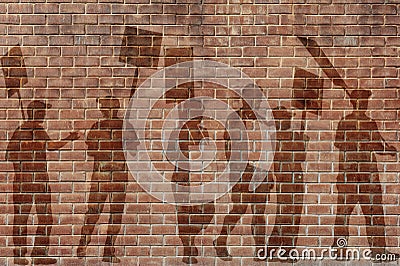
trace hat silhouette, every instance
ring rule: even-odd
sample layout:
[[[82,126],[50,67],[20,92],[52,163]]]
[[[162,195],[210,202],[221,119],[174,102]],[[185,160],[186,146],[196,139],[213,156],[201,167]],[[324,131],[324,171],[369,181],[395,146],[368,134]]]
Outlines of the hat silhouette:
[[[349,96],[352,99],[368,99],[372,94],[370,90],[367,90],[363,89],[359,90],[355,89],[357,90],[353,90]]]

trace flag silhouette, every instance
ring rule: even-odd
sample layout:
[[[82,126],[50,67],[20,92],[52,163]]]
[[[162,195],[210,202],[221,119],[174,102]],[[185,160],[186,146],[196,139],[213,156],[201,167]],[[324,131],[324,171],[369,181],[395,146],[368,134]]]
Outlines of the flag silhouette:
[[[318,64],[326,75],[332,80],[333,84],[340,87],[344,89],[347,94],[350,95],[349,92],[349,88],[346,83],[335,68],[326,55],[322,49],[315,40],[311,39],[312,38],[300,37],[296,37],[299,39],[313,57]]]
[[[157,67],[160,56],[162,40],[162,33],[158,33],[156,32],[139,29],[133,26],[127,26],[125,29],[124,35],[121,46],[120,52],[119,61],[125,63],[130,66],[136,67],[134,75],[134,78],[130,97],[135,93],[138,80],[139,71],[138,70],[139,67],[149,68],[152,67]]]
[[[316,75],[305,70],[300,68],[295,68],[295,75],[293,83],[292,98],[292,106],[298,109],[311,112],[318,115],[320,110],[322,109],[323,87],[323,80]]]
[[[25,119],[25,115],[22,104],[21,97],[20,89],[28,82],[27,73],[26,67],[25,67],[23,55],[20,46],[16,46],[9,50],[7,54],[1,58],[1,62],[3,74],[7,91],[7,97],[9,98],[16,94],[18,96],[20,108],[22,113],[23,119]]]

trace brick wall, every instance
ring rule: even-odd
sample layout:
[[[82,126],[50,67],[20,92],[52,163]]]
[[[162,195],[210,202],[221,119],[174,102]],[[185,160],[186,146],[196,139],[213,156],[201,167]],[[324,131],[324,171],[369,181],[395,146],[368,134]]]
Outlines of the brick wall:
[[[295,241],[299,249],[309,247],[320,249],[332,246],[337,237],[345,234],[337,219],[337,205],[345,190],[348,196],[343,204],[353,205],[352,195],[363,197],[350,216],[348,246],[368,248],[368,230],[382,239],[380,224],[385,224],[386,248],[392,252],[400,251],[398,232],[399,218],[398,154],[392,156],[394,148],[398,150],[398,124],[400,3],[395,0],[250,1],[205,0],[201,3],[194,1],[78,1],[74,2],[32,1],[28,2],[4,1],[0,5],[0,49],[2,57],[3,76],[0,80],[0,154],[1,160],[0,206],[0,265],[14,265],[15,243],[21,240],[23,227],[16,227],[15,212],[28,219],[27,259],[38,265],[38,257],[52,257],[60,265],[97,265],[106,251],[109,216],[118,219],[122,204],[122,225],[116,233],[115,250],[123,265],[182,265],[185,252],[179,233],[177,211],[174,205],[161,202],[144,191],[132,175],[128,176],[121,150],[121,123],[135,88],[157,70],[182,62],[194,60],[214,60],[238,69],[250,77],[263,90],[277,122],[277,155],[269,173],[276,172],[268,181],[269,188],[260,192],[261,200],[251,193],[239,189],[218,199],[213,207],[215,211],[200,210],[209,226],[194,239],[199,255],[190,254],[204,265],[263,265],[253,260],[256,245],[252,235],[253,214],[250,207],[260,205],[266,219],[266,239],[280,219],[288,219],[285,241]],[[96,212],[88,205],[90,189],[98,192],[96,201],[114,191],[113,204],[106,204],[94,230],[84,258],[77,258],[77,249],[81,242],[82,227]],[[217,257],[213,242],[220,234],[225,217],[236,205],[244,209],[241,220],[229,236],[227,244],[233,260],[227,263]],[[218,95],[219,86],[192,85],[188,88],[178,89],[164,97],[176,103],[197,94]],[[35,228],[44,227],[51,201],[53,218],[48,250],[44,239],[38,238],[36,247],[45,253],[33,256]],[[369,98],[351,93],[355,90],[369,90],[371,94],[365,114],[349,120],[367,124],[363,127],[350,128],[340,124]],[[379,135],[387,141],[386,147],[370,148],[345,155],[340,140],[357,145],[379,142]],[[39,106],[43,103],[50,104],[43,123],[30,123],[28,115],[40,120]],[[357,176],[354,180],[340,178],[349,166]],[[316,101],[317,106],[296,99],[296,89],[308,101]],[[25,136],[24,131],[46,133],[48,137]],[[195,219],[185,227],[193,234],[197,229]],[[230,103],[233,95],[221,93],[223,102]],[[194,208],[180,210],[187,215],[200,211]],[[221,133],[219,125],[212,124],[209,130]],[[28,197],[16,204],[18,194]],[[341,233],[334,234],[335,219]],[[307,97],[301,93],[305,88],[311,93]],[[113,125],[101,125],[106,118]],[[362,179],[362,173],[367,174],[368,182]],[[101,113],[100,108],[109,110],[108,114]],[[299,174],[302,181],[292,181]],[[34,200],[36,208],[28,210]],[[40,201],[42,195],[50,198]]]

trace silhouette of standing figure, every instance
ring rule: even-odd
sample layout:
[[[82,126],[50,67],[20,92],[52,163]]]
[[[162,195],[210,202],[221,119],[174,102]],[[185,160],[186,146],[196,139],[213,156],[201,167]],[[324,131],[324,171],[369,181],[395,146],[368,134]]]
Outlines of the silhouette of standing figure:
[[[268,247],[266,257],[270,256],[273,248],[276,250],[282,249],[287,251],[281,256],[288,256],[288,252],[295,247],[299,231],[299,227],[303,208],[303,199],[305,190],[305,186],[303,182],[303,173],[302,164],[306,158],[306,144],[305,142],[307,137],[304,133],[304,125],[300,132],[294,132],[291,127],[293,113],[289,111],[284,107],[278,107],[273,110],[274,118],[276,122],[276,136],[277,142],[273,166],[273,174],[275,178],[275,182],[277,197],[276,199],[277,203],[274,226],[271,234],[268,240]],[[304,123],[304,119],[300,122]]]
[[[267,193],[271,188],[272,183],[263,183],[257,187],[255,191],[251,191],[250,186],[254,171],[256,170],[252,164],[247,163],[246,167],[237,183],[233,187],[230,194],[233,207],[225,217],[223,223],[220,235],[213,243],[218,257],[225,261],[231,261],[232,259],[227,248],[227,240],[228,236],[233,230],[247,210],[250,206],[253,214],[252,221],[252,231],[254,240],[257,248],[255,254],[257,255],[258,249],[264,248],[265,244],[266,224],[265,211],[266,207]],[[257,117],[245,100],[239,99],[240,106],[237,110],[236,113],[242,121],[235,121],[235,115],[228,117],[228,121],[232,121],[232,123],[244,123],[248,127],[252,128],[254,126],[253,121],[257,121]],[[226,146],[227,158],[230,158],[230,151],[231,141],[227,133],[225,137],[227,148]],[[266,172],[266,177],[270,177]],[[258,260],[256,256],[254,260]]]
[[[337,178],[337,190],[338,194],[337,205],[337,213],[334,231],[334,245],[337,245],[337,239],[349,236],[348,225],[348,220],[355,206],[359,203],[365,218],[368,241],[372,251],[372,259],[376,254],[383,253],[391,253],[386,250],[384,213],[383,209],[382,194],[382,187],[380,183],[376,157],[375,153],[380,153],[385,151],[393,154],[396,150],[393,146],[389,146],[382,137],[379,132],[376,122],[366,114],[368,107],[368,100],[371,95],[371,91],[367,90],[353,90],[350,95],[350,100],[354,110],[352,113],[346,116],[339,122],[336,135],[335,146],[340,150],[339,161],[339,174]],[[397,258],[399,254],[395,254]]]
[[[33,259],[34,264],[54,264],[57,260],[53,258],[47,258],[51,231],[53,222],[53,218],[51,206],[51,192],[47,170],[47,152],[57,150],[63,147],[71,140],[75,140],[79,138],[78,133],[74,132],[69,134],[69,136],[61,141],[52,141],[42,125],[44,121],[46,113],[46,109],[51,108],[50,104],[35,100],[30,103],[27,108],[28,120],[15,130],[9,143],[7,149],[7,160],[12,161],[15,174],[13,186],[14,219],[13,224],[13,239],[15,247],[14,252],[14,264],[25,265],[30,263],[25,257],[27,254],[27,225],[32,207],[35,206],[39,224],[37,228],[34,243],[34,247],[31,254],[32,257],[43,257]]]
[[[109,222],[103,256],[103,262],[119,263],[120,259],[116,257],[114,245],[118,234],[121,228],[121,224],[125,201],[126,191],[126,184],[128,180],[128,176],[123,149],[122,136],[123,120],[117,117],[120,106],[118,99],[110,97],[98,101],[104,119],[94,124],[87,136],[88,155],[94,157],[94,165],[88,202],[88,209],[85,216],[85,223],[81,231],[81,237],[77,253],[78,257],[84,257],[86,254],[86,248],[91,240],[91,236],[103,210],[107,200],[110,202],[110,207]]]
[[[195,237],[200,234],[202,230],[206,228],[211,222],[214,217],[215,209],[214,203],[208,203],[199,205],[187,206],[179,205],[176,207],[177,211],[177,215],[179,235],[180,238],[184,247],[184,256],[182,260],[185,263],[189,264],[198,262],[195,257],[199,255],[198,250],[194,245]],[[202,116],[198,116],[184,123],[179,133],[179,149],[186,158],[182,159],[190,163],[191,156],[191,152],[198,152],[200,149],[201,140],[210,137],[207,129],[202,124],[203,119],[206,119]],[[170,180],[182,186],[193,186],[193,180],[191,180],[191,171],[177,167]],[[180,112],[186,112],[189,110],[180,110]],[[180,114],[181,118],[187,117]],[[199,107],[192,106],[196,109],[201,108]],[[199,101],[198,105],[202,105]],[[188,194],[190,189],[189,187],[188,187]],[[175,197],[179,197],[178,193]]]

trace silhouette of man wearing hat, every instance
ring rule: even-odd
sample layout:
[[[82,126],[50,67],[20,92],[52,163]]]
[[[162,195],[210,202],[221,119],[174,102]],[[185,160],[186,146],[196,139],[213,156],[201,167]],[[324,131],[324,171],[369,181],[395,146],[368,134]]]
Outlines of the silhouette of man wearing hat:
[[[91,236],[103,210],[107,199],[110,203],[109,223],[103,256],[103,261],[116,263],[121,262],[119,258],[115,256],[115,250],[114,245],[118,234],[121,228],[122,217],[124,210],[126,191],[126,183],[128,180],[128,176],[123,149],[122,136],[123,120],[118,117],[118,111],[120,107],[119,100],[115,98],[110,97],[99,100],[100,110],[104,119],[94,124],[88,134],[86,142],[88,149],[88,155],[93,157],[94,161],[93,171],[89,196],[89,205],[85,217],[85,223],[81,231],[81,237],[79,246],[77,252],[79,257],[84,257],[86,254],[86,248],[91,240]]]
[[[27,225],[32,207],[35,206],[39,224],[36,231],[36,236],[34,242],[34,247],[31,254],[32,257],[43,257],[33,259],[34,264],[53,264],[57,260],[53,258],[44,258],[48,256],[49,242],[53,221],[51,205],[51,188],[49,184],[49,177],[47,171],[47,152],[60,149],[72,140],[80,138],[77,132],[70,133],[68,137],[60,141],[52,141],[42,125],[46,114],[46,109],[52,108],[50,104],[46,104],[42,101],[34,100],[27,106],[28,120],[15,130],[9,143],[7,149],[7,160],[13,162],[14,171],[15,173],[13,187],[14,217],[13,222],[13,239],[15,247],[14,252],[14,264],[25,265],[30,263],[25,257],[27,254]]]
[[[384,212],[382,203],[382,188],[379,178],[379,171],[377,165],[376,153],[388,152],[393,155],[396,150],[393,146],[389,146],[380,134],[376,122],[366,114],[368,107],[368,100],[371,95],[371,91],[367,90],[353,90],[350,95],[350,100],[353,107],[353,112],[346,116],[339,122],[336,135],[335,146],[340,150],[339,159],[339,174],[337,178],[337,190],[338,194],[337,205],[337,212],[334,231],[334,245],[337,245],[338,238],[349,237],[348,224],[349,218],[356,204],[360,204],[365,219],[367,236],[369,245],[372,251],[372,259],[376,254],[391,253],[386,250]]]

